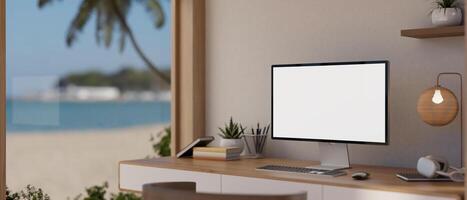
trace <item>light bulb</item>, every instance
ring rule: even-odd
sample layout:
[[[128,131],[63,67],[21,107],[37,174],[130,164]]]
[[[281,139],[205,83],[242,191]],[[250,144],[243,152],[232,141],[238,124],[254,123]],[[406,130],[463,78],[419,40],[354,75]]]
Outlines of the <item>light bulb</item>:
[[[432,102],[436,104],[439,104],[443,102],[444,100],[441,94],[441,91],[438,89],[436,89],[434,94],[432,98]]]

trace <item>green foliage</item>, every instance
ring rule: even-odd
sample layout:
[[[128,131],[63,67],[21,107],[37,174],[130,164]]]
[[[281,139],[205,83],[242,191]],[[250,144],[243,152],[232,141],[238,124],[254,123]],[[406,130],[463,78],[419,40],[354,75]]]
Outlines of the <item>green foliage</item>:
[[[120,192],[116,194],[111,194],[111,196],[110,200],[141,200],[142,198],[132,193],[128,193]]]
[[[86,188],[86,195],[83,199],[81,194],[74,198],[74,200],[81,200],[79,199],[86,200],[106,200],[106,195],[108,187],[108,184],[109,183],[105,182],[101,185],[97,185]],[[110,195],[110,200],[142,200],[142,198],[141,197],[136,195],[137,194],[122,192],[120,192],[116,194],[112,193]]]
[[[18,200],[22,197],[20,197],[20,193],[18,192],[14,192],[10,191],[8,187],[6,187],[6,200]]]
[[[153,86],[157,81],[155,77],[147,70],[138,70],[130,67],[126,67],[114,73],[107,74],[97,71],[90,71],[79,73],[72,73],[65,76],[59,79],[57,86],[60,87],[65,87],[69,85],[84,86],[112,86],[116,87],[121,91],[136,91],[151,90]],[[163,74],[170,74],[170,70],[165,70]]]
[[[459,4],[458,0],[435,0],[436,8],[442,9],[451,8],[459,8],[460,6],[460,2]]]
[[[111,80],[104,74],[98,71],[88,71],[88,72],[72,74],[68,75],[65,77],[60,79],[58,85],[61,86],[73,85],[82,86],[110,86],[111,84]]]
[[[169,156],[171,155],[170,142],[171,144],[171,129],[172,128],[168,127],[166,128],[158,134],[159,136],[163,134],[165,134],[164,135],[158,143],[153,143],[152,147],[153,147],[154,152],[158,154],[158,155],[162,157]],[[150,141],[153,142],[155,140],[153,136],[151,136]]]
[[[241,138],[245,131],[246,127],[244,127],[239,123],[235,122],[234,123],[232,118],[231,116],[229,123],[230,124],[225,124],[225,127],[223,128],[218,127],[221,132],[220,136],[225,139],[237,139]]]
[[[25,189],[18,192],[12,192],[6,187],[6,200],[50,200],[50,198],[42,189],[34,187],[28,184]],[[86,196],[81,195],[81,194],[75,197],[74,200],[106,200],[106,195],[109,183],[105,182],[101,185],[97,185],[86,188]],[[116,194],[112,193],[111,192],[109,200],[142,200],[141,197],[133,193],[120,192]]]
[[[20,198],[20,197],[19,193],[16,192],[12,193],[8,188],[7,186],[6,191],[6,200],[19,200]]]
[[[12,193],[7,187],[6,191],[6,200],[50,200],[50,197],[40,188],[35,188],[34,186],[28,185],[27,185],[25,189],[26,190],[21,190],[20,192],[16,192]]]
[[[152,85],[155,81],[155,77],[146,70],[136,70],[132,68],[124,68],[114,74],[111,74],[109,77],[111,80],[112,85],[118,88],[122,91],[135,90],[150,90],[152,86]]]
[[[103,185],[98,185],[90,187],[85,189],[86,191],[87,196],[82,199],[84,200],[105,200],[106,189],[108,188],[108,183],[106,182],[104,182]]]

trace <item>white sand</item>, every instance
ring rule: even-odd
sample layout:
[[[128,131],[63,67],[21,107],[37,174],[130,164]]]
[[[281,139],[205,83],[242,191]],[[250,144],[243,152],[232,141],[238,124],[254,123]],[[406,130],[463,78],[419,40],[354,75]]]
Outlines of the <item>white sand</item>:
[[[42,188],[54,199],[61,199],[72,198],[79,194],[84,192],[85,187],[100,184],[107,180],[109,184],[109,191],[114,192],[118,191],[118,162],[123,160],[144,158],[149,155],[155,157],[149,139],[152,133],[157,139],[158,133],[163,129],[162,125],[147,126],[122,129],[90,131],[71,131],[64,133],[39,133],[7,134],[7,186],[15,192],[29,184]]]

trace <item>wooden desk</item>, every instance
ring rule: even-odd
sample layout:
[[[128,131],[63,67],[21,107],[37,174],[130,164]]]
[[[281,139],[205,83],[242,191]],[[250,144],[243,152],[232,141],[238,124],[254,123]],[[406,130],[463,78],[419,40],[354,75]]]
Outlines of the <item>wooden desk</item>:
[[[269,164],[275,164],[293,166],[310,166],[317,162],[276,159],[246,159],[235,161],[219,161],[197,160],[186,158],[179,159],[167,157],[165,158],[121,161],[119,165],[119,186],[121,190],[141,191],[143,183],[177,181],[192,181],[197,182],[198,192],[207,192],[260,194],[264,193],[271,194],[290,193],[306,190],[310,199],[321,199],[325,200],[344,199],[390,199],[413,200],[417,199],[446,200],[463,199],[464,188],[462,183],[444,182],[445,183],[422,182],[411,183],[402,181],[395,177],[395,172],[408,171],[415,171],[411,169],[407,169],[371,166],[353,165],[351,169],[347,170],[348,175],[334,178],[314,175],[307,175],[272,172],[256,171],[254,168]],[[356,171],[366,171],[371,174],[370,179],[363,181],[355,181],[349,176]]]

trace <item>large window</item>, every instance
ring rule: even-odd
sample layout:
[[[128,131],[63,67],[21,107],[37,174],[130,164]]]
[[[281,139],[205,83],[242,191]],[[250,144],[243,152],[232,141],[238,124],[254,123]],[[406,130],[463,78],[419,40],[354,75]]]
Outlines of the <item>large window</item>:
[[[7,171],[7,185],[11,191],[19,191],[29,184],[41,188],[54,199],[72,198],[85,193],[84,188],[109,182],[109,192],[116,192],[118,188],[117,175],[118,161],[167,154],[166,142],[154,147],[167,134],[170,121],[170,0],[65,0],[61,1],[47,0],[27,1],[7,0],[6,28],[7,32]]]

